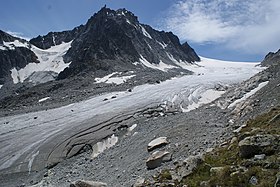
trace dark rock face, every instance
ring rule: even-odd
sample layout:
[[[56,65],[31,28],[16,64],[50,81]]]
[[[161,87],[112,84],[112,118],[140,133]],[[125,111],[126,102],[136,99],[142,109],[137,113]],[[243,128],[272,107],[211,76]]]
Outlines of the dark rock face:
[[[39,48],[43,49],[47,49],[53,46],[62,44],[62,42],[66,42],[65,43],[69,42],[75,38],[79,32],[83,29],[83,25],[82,25],[78,27],[77,27],[70,31],[54,32],[50,32],[45,36],[39,36],[30,40],[30,43],[34,45]]]
[[[0,50],[0,84],[4,84],[5,80],[9,78],[11,73],[10,71],[13,67],[14,68],[18,69],[23,68],[29,63],[37,63],[39,62],[36,55],[35,56],[34,52],[29,49],[25,47],[16,47],[15,45],[14,49],[11,49],[7,48],[4,50]],[[16,40],[23,42],[27,42],[27,41],[14,37],[2,31],[0,31],[0,44],[4,45],[2,44],[5,42],[12,42]]]
[[[148,25],[140,24],[136,16],[132,13],[124,9],[120,9],[116,11],[104,7],[100,11],[90,18],[81,31],[73,41],[71,49],[67,53],[63,59],[67,62],[72,62],[69,68],[65,69],[66,70],[59,75],[59,78],[65,78],[85,70],[96,71],[101,70],[109,72],[118,71],[121,69],[135,69],[135,65],[132,64],[139,61],[140,58],[144,58],[149,62],[155,64],[162,62],[166,64],[174,65],[174,61],[194,62],[200,60],[194,50],[186,43],[182,45],[180,43],[178,37],[170,32],[158,31],[155,30]]]
[[[278,51],[274,53],[272,52],[268,53],[265,57],[265,58],[261,63],[262,66],[269,66],[275,64],[280,63],[280,48]]]
[[[0,44],[3,44],[3,41],[7,42],[11,42],[15,40],[16,38],[1,30],[0,31]]]

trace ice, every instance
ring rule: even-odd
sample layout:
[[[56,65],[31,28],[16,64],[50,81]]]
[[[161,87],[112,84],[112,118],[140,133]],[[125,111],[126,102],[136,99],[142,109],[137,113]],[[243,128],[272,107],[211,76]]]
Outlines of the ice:
[[[11,75],[15,84],[21,82],[22,82],[28,78],[32,73],[40,71],[50,71],[54,72],[59,73],[64,70],[64,69],[70,65],[70,63],[65,63],[63,60],[63,55],[68,51],[71,46],[72,41],[67,43],[63,43],[59,45],[53,46],[50,48],[45,50],[32,46],[31,49],[36,55],[37,56],[40,63],[31,63],[27,64],[24,68],[17,70],[19,69],[13,68],[11,71]]]
[[[153,69],[159,69],[157,70],[165,71],[165,72],[169,69],[178,68],[178,67],[166,64],[161,61],[160,62],[159,64],[153,64],[148,61],[141,55],[139,56],[142,57],[138,60],[145,66]]]
[[[257,87],[244,95],[242,98],[236,100],[227,107],[230,108],[231,108],[235,106],[239,103],[246,100],[248,98],[252,96],[253,95],[262,88],[266,85],[267,85],[269,81],[266,81],[261,83],[257,86],[259,87]]]
[[[151,39],[152,39],[151,35],[149,34],[143,26],[139,24],[139,25],[141,28],[142,32],[144,35],[145,36]]]
[[[200,93],[202,94],[191,95],[191,97],[189,97],[189,102],[191,102],[191,103],[187,108],[183,108],[183,107],[181,104],[180,107],[182,111],[183,112],[188,112],[197,108],[204,104],[210,103],[211,102],[220,97],[224,92],[225,91],[219,91],[211,89],[210,89]]]
[[[29,175],[31,173],[32,165],[35,158],[39,153],[39,151],[38,151],[34,154],[33,154],[29,160],[28,165]]]
[[[3,85],[0,85],[0,89],[1,89]]]
[[[91,157],[94,158],[96,157],[107,149],[109,149],[109,148],[114,146],[118,141],[118,137],[117,137],[113,134],[112,136],[100,142],[99,142],[92,147],[93,151]]]

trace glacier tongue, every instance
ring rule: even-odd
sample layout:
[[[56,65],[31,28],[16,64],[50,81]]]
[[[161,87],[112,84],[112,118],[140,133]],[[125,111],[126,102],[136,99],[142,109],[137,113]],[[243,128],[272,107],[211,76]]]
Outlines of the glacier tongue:
[[[54,109],[45,110],[17,115],[0,117],[0,141],[4,144],[0,149],[1,156],[0,161],[0,169],[8,168],[17,164],[24,159],[32,162],[32,155],[29,154],[31,150],[40,150],[39,155],[35,158],[42,158],[42,156],[49,154],[50,149],[44,149],[41,147],[53,145],[54,140],[58,143],[63,142],[67,137],[61,135],[70,136],[69,132],[74,131],[83,132],[83,130],[92,127],[99,129],[97,133],[100,134],[113,130],[104,126],[100,128],[104,122],[115,117],[117,119],[124,114],[130,115],[147,108],[158,107],[164,103],[168,104],[167,107],[180,109],[184,111],[193,109],[204,103],[210,102],[217,97],[220,92],[213,91],[217,84],[221,85],[225,85],[242,82],[264,69],[256,66],[256,63],[247,63],[225,62],[202,58],[202,62],[192,66],[187,66],[196,73],[192,75],[179,77],[156,84],[148,84],[135,87],[132,92],[123,92],[107,93],[102,95],[98,95],[87,100]],[[100,153],[105,149],[117,142],[116,137],[111,137],[112,139],[100,143],[96,148],[96,153]],[[34,159],[33,165],[40,166],[45,164]],[[67,50],[61,50],[61,54],[53,53],[53,57],[57,57]],[[112,98],[112,93],[115,99],[107,100],[103,98]],[[38,50],[38,52],[45,54],[45,50]],[[66,44],[63,49],[67,49]],[[51,50],[47,50],[51,55]],[[16,156],[11,158],[11,154]]]

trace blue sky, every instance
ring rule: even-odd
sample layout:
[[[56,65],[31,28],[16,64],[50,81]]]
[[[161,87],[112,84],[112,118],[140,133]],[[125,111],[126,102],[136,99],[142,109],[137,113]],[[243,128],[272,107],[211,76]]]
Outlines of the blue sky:
[[[77,26],[83,24],[97,11],[106,4],[111,9],[125,8],[133,12],[139,19],[141,23],[148,24],[159,30],[171,31],[180,37],[181,42],[187,41],[196,51],[199,55],[212,58],[237,61],[261,61],[269,51],[276,51],[280,46],[280,1],[278,0],[177,0],[91,0],[1,0],[0,23],[0,29],[7,31],[23,37],[31,38],[40,35],[44,35],[51,31],[60,31],[72,29]]]

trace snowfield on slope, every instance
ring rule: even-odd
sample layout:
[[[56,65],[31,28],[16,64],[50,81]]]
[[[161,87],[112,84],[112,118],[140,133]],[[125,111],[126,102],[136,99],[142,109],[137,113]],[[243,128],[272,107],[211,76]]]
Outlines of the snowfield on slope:
[[[38,152],[41,146],[48,144],[52,145],[50,140],[56,135],[62,134],[71,129],[82,129],[81,124],[87,122],[94,126],[93,119],[99,122],[105,121],[121,114],[135,112],[146,108],[160,105],[164,105],[168,108],[178,108],[185,112],[192,110],[204,103],[208,103],[220,96],[224,92],[214,89],[219,85],[228,85],[246,80],[263,69],[257,66],[257,63],[243,63],[219,61],[205,58],[201,58],[202,62],[197,62],[198,66],[193,65],[187,67],[196,73],[192,75],[174,78],[158,84],[152,85],[148,84],[135,87],[132,92],[115,92],[97,96],[87,100],[58,108],[49,110],[4,117],[0,118],[0,139],[1,143],[0,152],[0,170],[14,166],[23,170],[26,166],[29,171],[33,166],[29,161],[35,162],[37,157],[41,157],[42,152]],[[114,95],[116,98],[104,101],[104,98],[112,98]],[[28,167],[25,163],[29,163]]]
[[[27,64],[24,68],[18,70],[14,67],[11,71],[11,75],[13,79],[14,84],[16,84],[25,80],[29,77],[35,72],[44,72],[49,71],[57,73],[59,73],[64,70],[64,69],[70,65],[70,63],[66,63],[63,61],[63,57],[69,49],[71,46],[72,41],[67,43],[63,43],[59,45],[53,46],[51,48],[44,50],[32,45],[30,49],[36,54],[40,63],[31,63]],[[29,48],[29,47],[17,42],[15,46],[21,47],[23,46]]]

